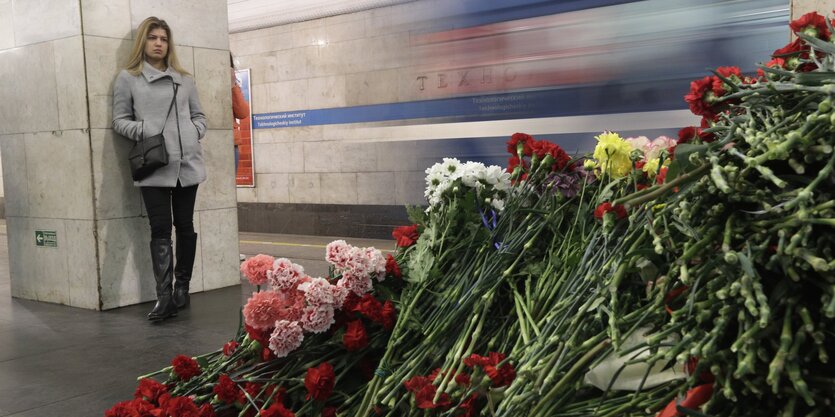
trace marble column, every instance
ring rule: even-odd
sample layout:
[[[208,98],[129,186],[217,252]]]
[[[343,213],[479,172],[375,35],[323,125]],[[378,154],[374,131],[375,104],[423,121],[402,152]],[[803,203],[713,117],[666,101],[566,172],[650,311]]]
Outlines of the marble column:
[[[111,130],[112,81],[127,59],[138,24],[148,16],[157,16],[170,23],[180,62],[194,76],[210,128],[203,144],[209,179],[199,187],[195,219],[199,240],[191,291],[197,292],[238,284],[238,239],[232,139],[227,10],[226,0],[164,2],[157,0],[0,0],[0,134],[12,297],[104,310],[155,299],[148,244],[150,231],[138,188],[133,187],[126,159],[131,143]]]

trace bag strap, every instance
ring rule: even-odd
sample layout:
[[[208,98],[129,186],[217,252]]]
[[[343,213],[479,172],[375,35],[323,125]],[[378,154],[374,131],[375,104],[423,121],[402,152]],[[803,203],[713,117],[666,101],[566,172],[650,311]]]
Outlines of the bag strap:
[[[164,131],[165,125],[170,116],[172,108],[173,108],[176,100],[178,87],[176,83],[175,84],[172,79],[172,83],[174,94],[167,113],[166,118],[163,124],[162,130],[160,133],[161,135]]]

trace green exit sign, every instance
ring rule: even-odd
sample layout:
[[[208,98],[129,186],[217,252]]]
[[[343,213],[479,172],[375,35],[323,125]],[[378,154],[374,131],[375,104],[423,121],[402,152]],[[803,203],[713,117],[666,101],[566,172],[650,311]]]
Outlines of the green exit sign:
[[[36,246],[45,247],[57,247],[57,235],[56,231],[36,230],[35,233],[35,240]]]

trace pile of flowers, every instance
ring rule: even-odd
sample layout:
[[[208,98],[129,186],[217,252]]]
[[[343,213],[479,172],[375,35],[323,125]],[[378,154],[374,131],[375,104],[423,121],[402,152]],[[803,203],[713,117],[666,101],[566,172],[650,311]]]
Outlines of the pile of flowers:
[[[304,268],[288,259],[259,255],[249,258],[241,264],[242,275],[257,288],[242,308],[243,324],[237,335],[218,351],[192,358],[178,354],[169,367],[142,377],[135,399],[118,404],[106,412],[107,417],[139,416],[180,417],[238,416],[287,417],[313,412],[325,416],[336,416],[336,405],[331,404],[336,391],[341,397],[359,389],[371,378],[379,358],[379,351],[397,319],[396,296],[402,284],[400,268],[392,254],[385,256],[378,249],[351,246],[341,239],[327,245],[325,259],[331,265],[328,278],[312,277],[304,273]],[[303,391],[292,384],[294,380],[303,381]],[[154,376],[165,376],[165,384],[154,380]]]
[[[834,396],[831,336],[835,327],[835,265],[832,260],[835,220],[835,118],[831,84],[835,83],[835,47],[830,43],[831,23],[811,13],[791,23],[799,39],[776,52],[755,77],[728,66],[692,83],[685,100],[702,123],[679,130],[677,138],[622,137],[616,132],[601,132],[593,154],[572,159],[559,146],[518,132],[508,140],[509,166],[505,169],[447,159],[427,170],[428,209],[409,210],[413,224],[395,229],[398,251],[386,257],[372,248],[355,248],[340,240],[328,245],[326,257],[332,268],[328,278],[312,278],[289,260],[258,256],[246,261],[241,270],[259,289],[244,306],[244,327],[221,351],[193,358],[177,357],[169,368],[142,378],[136,398],[108,410],[107,416],[386,416],[691,416],[830,415]],[[143,378],[166,375],[165,384]]]

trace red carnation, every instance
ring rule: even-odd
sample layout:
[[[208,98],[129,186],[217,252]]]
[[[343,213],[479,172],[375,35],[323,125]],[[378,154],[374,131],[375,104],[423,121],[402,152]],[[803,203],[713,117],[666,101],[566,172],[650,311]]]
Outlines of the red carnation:
[[[399,279],[402,278],[402,273],[400,268],[393,256],[390,254],[386,254],[386,275]]]
[[[656,183],[659,184],[663,184],[665,181],[668,170],[668,168],[666,167],[661,167],[656,177]]]
[[[237,386],[229,376],[224,374],[220,376],[217,383],[213,388],[213,393],[217,395],[218,399],[227,404],[233,404],[237,402],[241,399],[242,393],[239,391]]]
[[[261,410],[260,415],[262,417],[295,417],[295,414],[291,411],[285,408],[284,404],[279,402],[274,402],[268,409]]]
[[[431,384],[432,381],[428,378],[424,376],[414,376],[408,380],[403,383],[407,391],[416,393],[420,390],[425,386]]]
[[[611,206],[613,205],[609,202],[604,202],[597,207],[594,212],[595,218],[599,219],[603,219],[604,215],[609,212],[615,213],[617,219],[621,219],[626,217],[627,213],[625,207],[622,205]]]
[[[270,335],[271,337],[271,330],[269,329],[260,330],[252,327],[245,323],[245,330],[251,339],[256,341],[263,347],[268,346]]]
[[[485,372],[491,380],[494,387],[501,387],[510,385],[516,376],[515,368],[510,364],[505,364],[498,368],[492,364],[484,367]]]
[[[697,409],[711,398],[713,391],[713,384],[703,384],[688,390],[683,400],[679,402],[678,398],[674,398],[661,412],[657,414],[657,417],[668,417],[683,416],[683,414],[677,411],[677,406],[690,409]]]
[[[358,351],[368,346],[368,336],[364,326],[360,320],[353,320],[347,324],[347,328],[343,337],[343,342],[348,351]]]
[[[564,169],[570,160],[570,158],[566,152],[559,146],[548,141],[543,140],[541,141],[536,141],[532,146],[532,151],[538,158],[542,159],[549,155],[553,158],[554,162],[552,163],[551,170],[554,171],[558,171]]]
[[[205,403],[200,407],[198,417],[216,417],[216,414],[211,404],[207,403]]]
[[[369,293],[366,293],[355,307],[355,311],[361,314],[376,323],[383,323],[382,314],[382,303]]]
[[[382,323],[385,329],[391,331],[394,327],[396,323],[397,319],[397,313],[393,303],[391,300],[387,300],[383,305],[381,314],[382,316]]]
[[[680,129],[678,132],[678,139],[677,143],[679,144],[686,143],[690,142],[699,136],[701,129],[694,126],[691,126]]]
[[[786,67],[786,61],[782,58],[774,58],[768,62],[764,64],[765,67],[783,69]],[[766,75],[765,71],[761,68],[757,68],[757,73],[760,78],[764,78]]]
[[[163,409],[164,415],[170,417],[199,417],[200,411],[191,398],[187,397],[170,397],[166,395],[161,397],[160,408]]]
[[[276,359],[276,357],[273,351],[268,347],[263,347],[261,353],[261,360],[265,362],[271,360]]]
[[[817,68],[817,66],[814,62],[801,63],[799,59],[809,59],[811,48],[799,38],[772,53],[772,58],[785,58],[785,68],[791,70],[795,70],[799,72],[808,72]],[[823,56],[823,52],[817,52],[816,54],[819,58]]]
[[[471,384],[471,380],[470,375],[467,374],[462,372],[462,373],[457,374],[454,379],[455,379],[456,384],[460,386],[468,386]]]
[[[733,81],[735,77],[738,80],[742,80],[743,77],[740,68],[733,66],[727,66],[723,67],[716,68],[717,73],[725,78]],[[713,77],[712,88],[713,93],[718,97],[725,95],[728,91],[726,89],[726,85],[724,81],[718,77]]]
[[[517,155],[521,147],[522,155],[530,156],[532,153],[532,145],[534,141],[533,137],[527,134],[523,133],[515,133],[507,143],[507,151],[513,155]]]
[[[308,393],[306,396],[307,401],[312,398],[318,401],[325,401],[332,393],[335,383],[335,377],[333,367],[327,362],[323,362],[319,366],[308,368],[304,383]]]
[[[153,417],[152,411],[155,410],[154,405],[142,399],[136,399],[115,404],[111,409],[105,411],[105,417]]]
[[[233,340],[226,343],[223,347],[223,354],[226,356],[231,356],[235,351],[239,345],[239,343]]]
[[[711,118],[715,117],[716,113],[712,108],[714,98],[714,94],[712,90],[713,82],[717,77],[713,76],[709,76],[701,79],[692,81],[690,85],[690,92],[685,96],[685,100],[694,114]]]
[[[414,394],[417,407],[423,409],[438,409],[445,410],[451,407],[451,399],[447,393],[441,393],[438,402],[434,402],[437,390],[435,386],[431,384],[427,384]]]
[[[352,292],[349,292],[344,301],[342,308],[345,311],[352,311],[350,312],[356,311],[358,305],[361,299],[361,298]]]
[[[134,396],[137,399],[142,399],[155,404],[158,402],[160,396],[168,392],[167,386],[152,379],[148,378],[143,378],[135,391]]]
[[[772,53],[772,58],[782,58],[791,57],[807,53],[809,48],[802,40],[798,38],[783,47],[776,50]]]
[[[464,400],[457,408],[465,412],[459,417],[476,417],[480,415],[481,407],[477,404],[476,400],[478,399],[478,393],[473,393]]]
[[[337,409],[338,408],[331,406],[323,408],[321,416],[324,417],[336,417],[336,413]]]
[[[255,398],[261,393],[263,386],[262,384],[251,382],[247,382],[244,387],[241,393],[242,399],[245,400],[246,396],[244,392],[251,397]],[[267,396],[270,396],[275,387],[271,385],[265,392]]]
[[[490,363],[489,358],[475,354],[471,354],[471,355],[463,360],[465,365],[473,368],[477,366],[484,366]]]
[[[396,241],[396,245],[399,247],[408,247],[414,244],[418,240],[419,236],[417,229],[418,225],[414,224],[409,226],[402,226],[395,228],[392,234],[393,237]]]
[[[791,30],[795,33],[801,33],[827,41],[830,39],[830,32],[827,26],[826,19],[825,17],[813,11],[804,15],[790,23]]]
[[[518,156],[514,156],[509,159],[508,166],[505,172],[513,173],[516,168],[521,166],[521,170],[528,170],[529,166],[528,162],[517,157]]]
[[[184,355],[177,355],[172,361],[173,368],[174,372],[181,380],[186,381],[201,373],[198,363],[193,359]]]

